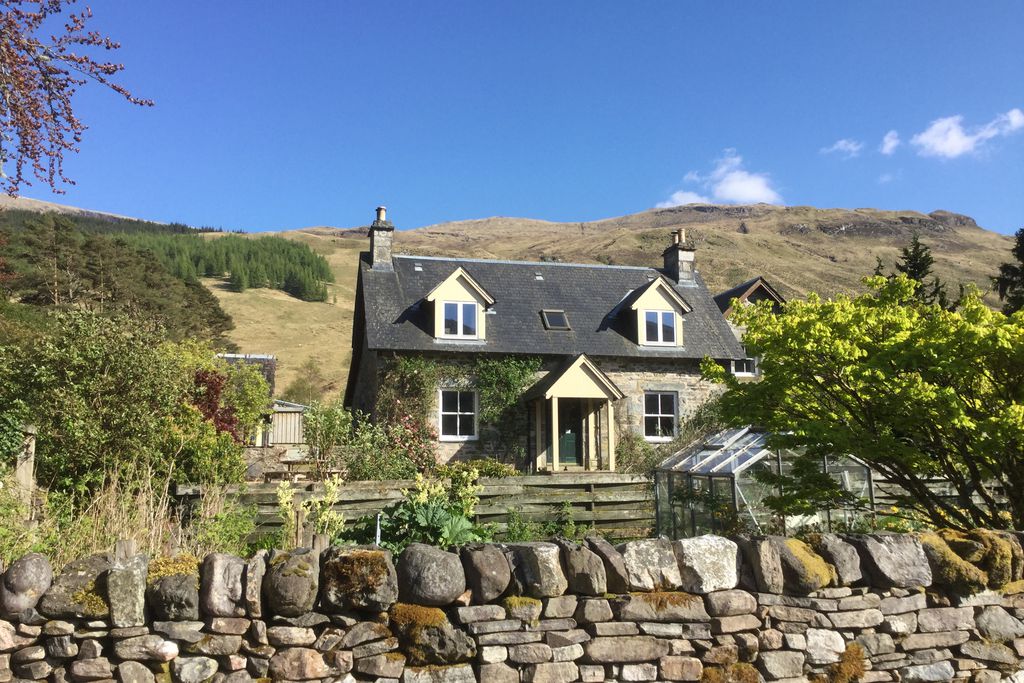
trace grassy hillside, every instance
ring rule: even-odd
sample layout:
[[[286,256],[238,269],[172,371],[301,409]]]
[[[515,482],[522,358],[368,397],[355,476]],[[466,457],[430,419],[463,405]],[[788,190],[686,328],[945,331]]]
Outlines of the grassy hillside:
[[[359,251],[365,248],[364,240],[346,239],[319,231],[298,230],[278,234],[304,243],[326,258],[335,276],[335,283],[328,284],[327,303],[301,301],[282,292],[268,289],[249,289],[240,293],[231,290],[225,280],[203,279],[222,307],[233,319],[235,326],[228,336],[243,353],[271,353],[278,357],[276,386],[279,394],[294,379],[299,368],[310,358],[318,361],[329,381],[329,395],[339,395],[343,390],[351,355],[350,345],[355,293],[355,277]]]
[[[685,227],[689,236],[697,242],[698,268],[713,291],[720,291],[758,274],[763,274],[787,296],[801,296],[813,291],[826,295],[859,290],[861,278],[872,271],[879,256],[889,269],[916,229],[932,249],[938,275],[951,282],[973,282],[986,291],[999,263],[1008,260],[1011,238],[978,227],[971,218],[941,211],[929,215],[908,211],[824,209],[762,205],[721,207],[693,205],[649,211],[590,223],[553,223],[526,219],[496,218],[442,224],[396,234],[398,251],[428,254],[460,254],[493,258],[551,258],[577,262],[599,262],[632,265],[659,265],[672,228]]]

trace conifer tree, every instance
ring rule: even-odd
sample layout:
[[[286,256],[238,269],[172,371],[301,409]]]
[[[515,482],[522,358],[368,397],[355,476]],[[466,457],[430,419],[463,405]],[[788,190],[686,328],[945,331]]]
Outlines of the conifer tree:
[[[914,296],[927,305],[937,304],[946,309],[949,303],[945,289],[945,285],[938,277],[932,276],[932,268],[935,262],[929,247],[921,242],[919,233],[914,231],[910,244],[902,248],[900,258],[895,265],[897,271],[904,274],[918,285]]]
[[[1005,263],[1000,266],[998,275],[993,278],[993,286],[999,296],[1000,300],[1004,302],[1003,312],[1009,315],[1024,308],[1024,228],[1020,228],[1015,235],[1015,244],[1011,252],[1017,263]]]

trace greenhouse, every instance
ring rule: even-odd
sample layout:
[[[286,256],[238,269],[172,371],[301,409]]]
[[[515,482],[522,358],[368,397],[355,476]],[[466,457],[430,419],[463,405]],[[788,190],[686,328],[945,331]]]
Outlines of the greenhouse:
[[[775,486],[758,480],[755,474],[760,470],[788,474],[799,451],[769,447],[769,433],[748,427],[725,429],[678,452],[662,462],[655,474],[658,527],[659,534],[676,538],[712,533],[729,534],[740,530],[752,533],[783,533],[810,526],[826,530],[847,528],[873,506],[873,485],[870,469],[856,459],[845,456],[823,458],[822,467],[848,492],[867,504],[857,509],[832,509],[809,515],[781,517],[764,505],[766,497],[779,493]]]

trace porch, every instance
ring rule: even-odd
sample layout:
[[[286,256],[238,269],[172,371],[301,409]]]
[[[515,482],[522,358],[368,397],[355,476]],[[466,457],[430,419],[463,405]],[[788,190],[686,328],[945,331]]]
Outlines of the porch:
[[[580,355],[547,376],[531,389],[525,397],[528,409],[529,425],[529,459],[537,472],[593,471],[600,470],[615,471],[615,429],[614,402],[625,396],[606,375],[585,355]]]

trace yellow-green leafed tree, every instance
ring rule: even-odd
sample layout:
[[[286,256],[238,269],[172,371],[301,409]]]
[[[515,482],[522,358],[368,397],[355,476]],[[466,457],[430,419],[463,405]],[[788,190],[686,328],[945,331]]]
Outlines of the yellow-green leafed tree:
[[[915,297],[915,284],[902,275],[891,279],[877,277],[866,279],[871,291],[864,295],[823,300],[815,296],[787,302],[781,315],[774,315],[766,304],[740,308],[734,320],[746,328],[744,344],[761,359],[762,381],[741,384],[714,363],[704,362],[705,374],[729,386],[722,400],[723,415],[733,424],[756,424],[770,430],[777,445],[805,450],[782,494],[771,501],[780,508],[825,507],[843,496],[834,482],[820,474],[821,456],[843,454],[857,457],[909,492],[898,504],[939,526],[1004,528],[1024,526],[1024,312],[1008,316],[986,307],[975,292],[966,294],[955,312],[923,303]],[[956,493],[955,500],[937,495],[924,482],[936,478],[946,479]],[[998,490],[1006,494],[1005,512],[1000,512]]]

